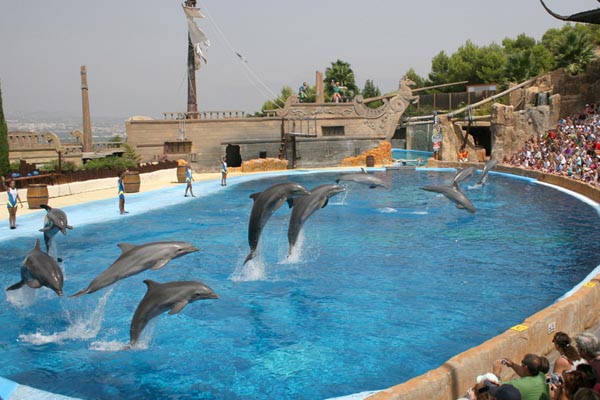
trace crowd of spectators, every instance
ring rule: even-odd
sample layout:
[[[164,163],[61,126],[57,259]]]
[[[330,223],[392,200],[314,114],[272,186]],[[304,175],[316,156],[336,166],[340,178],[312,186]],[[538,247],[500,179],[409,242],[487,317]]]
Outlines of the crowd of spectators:
[[[580,114],[560,119],[555,129],[551,129],[537,137],[532,137],[520,151],[514,153],[509,160],[503,160],[514,166],[541,171],[542,172],[567,176],[587,183],[594,186],[600,186],[599,176],[600,164],[600,105],[597,109],[596,104],[587,104]]]

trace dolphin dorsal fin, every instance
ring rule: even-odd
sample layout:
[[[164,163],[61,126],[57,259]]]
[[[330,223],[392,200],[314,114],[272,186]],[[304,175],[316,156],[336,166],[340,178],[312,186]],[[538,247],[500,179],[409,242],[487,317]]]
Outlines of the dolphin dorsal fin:
[[[175,303],[173,307],[169,312],[168,314],[171,315],[179,313],[188,303],[187,301],[181,301],[176,303]]]
[[[363,168],[361,166],[361,170],[363,173],[367,173],[367,171]]]
[[[36,239],[34,247],[34,250],[40,250],[40,244],[39,239]]]
[[[118,246],[121,250],[123,254],[124,253],[136,247],[135,245],[128,243],[119,243]]]
[[[251,194],[249,197],[255,201],[262,192],[258,192]]]
[[[143,281],[147,286],[148,292],[152,290],[152,289],[157,287],[162,284],[157,282],[150,279],[147,279]]]

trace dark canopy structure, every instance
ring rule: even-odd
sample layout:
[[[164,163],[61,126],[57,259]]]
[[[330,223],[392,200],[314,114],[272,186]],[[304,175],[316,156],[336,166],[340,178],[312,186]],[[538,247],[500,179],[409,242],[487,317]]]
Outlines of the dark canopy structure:
[[[546,6],[543,0],[540,0],[542,5],[549,14],[558,19],[571,22],[578,22],[596,24],[600,24],[600,8],[592,10],[586,11],[581,12],[567,16],[563,16],[555,13]]]

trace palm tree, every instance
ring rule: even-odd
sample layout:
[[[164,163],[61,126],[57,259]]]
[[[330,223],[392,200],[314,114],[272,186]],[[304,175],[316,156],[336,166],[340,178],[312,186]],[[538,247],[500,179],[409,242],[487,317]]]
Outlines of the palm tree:
[[[333,95],[333,87],[332,82],[339,82],[340,86],[346,88],[345,93],[347,97],[352,97],[360,92],[356,85],[355,80],[354,73],[349,63],[343,61],[338,59],[336,62],[332,62],[330,67],[326,68],[324,81],[325,89],[330,99]]]
[[[568,73],[572,75],[576,75],[584,71],[588,64],[595,58],[593,45],[587,34],[580,30],[573,29],[566,32],[558,41],[556,51],[557,63],[557,67],[562,67]]]

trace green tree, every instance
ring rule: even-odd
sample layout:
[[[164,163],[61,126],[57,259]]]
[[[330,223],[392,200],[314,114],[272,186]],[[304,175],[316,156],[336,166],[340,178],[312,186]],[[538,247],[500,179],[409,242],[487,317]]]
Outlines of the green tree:
[[[367,79],[363,89],[362,94],[365,99],[377,97],[381,96],[381,92],[379,88],[374,84],[372,80]],[[382,100],[376,100],[365,104],[371,108],[377,108],[384,104]]]
[[[123,159],[128,165],[133,167],[138,165],[141,161],[142,157],[137,152],[134,146],[131,145],[127,143],[123,143],[124,152],[122,157]]]
[[[587,66],[595,57],[593,45],[585,30],[575,28],[568,31],[557,41],[556,66],[565,70],[568,74],[575,75],[584,72]]]
[[[416,73],[416,71],[412,68],[410,68],[405,74],[404,76],[410,79],[414,82],[415,82],[415,87],[412,89],[417,88],[421,88],[428,85],[425,79]]]
[[[331,100],[333,93],[333,89],[332,82],[339,82],[341,87],[345,87],[345,95],[348,97],[352,97],[360,92],[355,82],[355,78],[354,73],[349,63],[343,61],[338,59],[336,62],[332,62],[330,67],[326,68],[324,81],[325,91],[329,98],[326,100]]]
[[[476,74],[481,83],[498,83],[502,81],[504,77],[504,73],[507,61],[506,53],[502,47],[494,43],[490,44],[491,45],[481,47],[477,49],[475,70],[476,68]]]
[[[1,88],[0,89],[0,175],[5,176],[10,170],[9,156],[8,135],[8,130],[6,120],[4,115]]]
[[[286,85],[282,88],[281,93],[277,98],[272,100],[268,100],[263,103],[261,110],[263,114],[267,111],[271,110],[275,110],[275,109],[284,107],[286,100],[294,93],[291,87]]]
[[[431,72],[427,75],[431,85],[439,85],[451,82],[450,78],[449,63],[449,57],[443,50],[432,59],[431,66]],[[439,91],[443,92],[447,92],[452,91],[452,88],[448,87],[446,88],[440,88]]]

